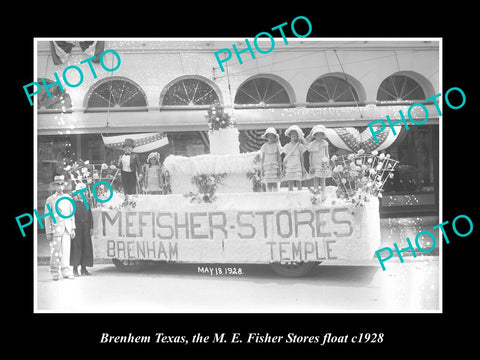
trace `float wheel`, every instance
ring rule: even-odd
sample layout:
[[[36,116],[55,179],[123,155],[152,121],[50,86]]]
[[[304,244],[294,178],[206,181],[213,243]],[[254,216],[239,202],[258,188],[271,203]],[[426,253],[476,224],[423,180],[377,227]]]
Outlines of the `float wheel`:
[[[306,275],[316,266],[321,262],[290,262],[285,264],[277,263],[271,263],[270,265],[274,272],[281,276],[288,277],[302,277]]]
[[[140,271],[144,270],[147,266],[147,262],[146,261],[136,260],[122,259],[122,260],[114,258],[113,257],[112,261],[115,266],[120,269],[124,271],[132,271],[130,272]]]

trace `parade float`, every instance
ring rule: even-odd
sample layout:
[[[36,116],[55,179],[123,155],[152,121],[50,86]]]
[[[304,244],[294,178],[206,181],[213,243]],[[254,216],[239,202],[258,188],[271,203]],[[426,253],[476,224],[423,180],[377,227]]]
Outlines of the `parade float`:
[[[312,188],[296,191],[288,191],[282,187],[278,192],[263,192],[260,180],[259,152],[240,153],[237,129],[226,114],[216,114],[217,107],[208,113],[209,125],[210,154],[187,157],[171,155],[165,159],[163,166],[170,193],[161,195],[137,194],[133,202],[125,203],[122,191],[115,191],[109,202],[97,204],[92,210],[94,223],[93,236],[95,259],[112,259],[116,266],[125,270],[140,270],[149,263],[158,261],[205,264],[270,264],[275,272],[284,276],[302,276],[324,260],[371,260],[380,243],[379,199],[384,183],[392,176],[397,162],[384,153],[379,153],[367,141],[355,143],[356,150],[342,156],[333,156],[328,159],[336,186],[326,186],[326,199]],[[329,140],[346,134],[344,130],[328,134]],[[104,166],[112,174],[115,170]],[[107,193],[98,195],[111,197]]]

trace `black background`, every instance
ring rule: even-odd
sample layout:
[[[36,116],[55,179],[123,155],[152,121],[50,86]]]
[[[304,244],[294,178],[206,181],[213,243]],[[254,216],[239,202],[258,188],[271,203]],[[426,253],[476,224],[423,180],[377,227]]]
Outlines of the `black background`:
[[[278,3],[260,11],[259,4],[223,3],[198,3],[196,7],[183,3],[161,4],[114,3],[102,8],[100,4],[78,3],[68,10],[65,4],[51,3],[8,15],[15,23],[3,24],[4,36],[3,68],[9,80],[3,82],[4,105],[8,110],[4,119],[3,191],[3,222],[8,229],[3,244],[3,289],[5,320],[3,326],[7,333],[6,344],[20,353],[31,351],[34,357],[90,357],[140,355],[144,353],[158,357],[171,352],[173,356],[188,352],[195,356],[204,350],[211,356],[230,356],[245,351],[260,357],[259,351],[294,356],[310,356],[337,355],[346,350],[356,355],[373,357],[435,355],[454,348],[460,355],[475,345],[477,326],[473,319],[478,303],[475,293],[477,285],[478,199],[478,168],[477,133],[478,125],[477,53],[478,41],[473,31],[476,20],[468,20],[472,9],[455,7],[451,2],[447,10],[438,3],[418,4],[384,2],[378,5],[364,2],[353,6],[346,3],[338,3],[328,7],[324,4]],[[33,38],[50,36],[135,37],[238,37],[249,38],[300,15],[308,17],[314,29],[309,37],[443,37],[443,92],[452,87],[459,87],[466,93],[467,103],[462,109],[452,110],[443,104],[443,220],[451,220],[463,213],[471,218],[475,228],[470,236],[460,239],[451,230],[447,230],[451,243],[443,246],[443,314],[437,314],[204,314],[33,314],[33,234],[27,230],[27,237],[22,239],[14,217],[33,210],[33,110],[26,98],[22,86],[33,81]],[[119,335],[150,335],[156,332],[190,336],[198,332],[208,335],[218,332],[234,333],[263,332],[279,335],[295,332],[300,335],[374,333],[385,333],[382,344],[340,345],[321,346],[317,345],[194,344],[169,346],[164,344],[98,344],[102,332]]]

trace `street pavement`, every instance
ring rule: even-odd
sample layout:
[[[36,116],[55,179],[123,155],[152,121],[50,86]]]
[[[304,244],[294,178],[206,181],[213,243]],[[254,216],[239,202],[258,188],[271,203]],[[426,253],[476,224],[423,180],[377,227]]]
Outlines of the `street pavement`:
[[[81,276],[73,280],[65,279],[52,282],[47,265],[38,265],[36,273],[36,303],[34,307],[37,312],[146,313],[205,313],[214,312],[239,313],[243,312],[262,313],[279,313],[372,312],[440,312],[440,267],[438,256],[420,256],[416,258],[406,258],[404,264],[394,258],[385,263],[387,268],[383,272],[377,260],[354,263],[324,262],[303,278],[283,278],[274,273],[268,265],[228,265],[237,269],[242,268],[242,275],[213,275],[199,271],[199,267],[217,267],[211,264],[181,264],[155,263],[143,271],[134,273],[121,271],[112,264],[95,264],[91,270],[92,276]],[[217,266],[223,268],[228,266],[223,264]]]

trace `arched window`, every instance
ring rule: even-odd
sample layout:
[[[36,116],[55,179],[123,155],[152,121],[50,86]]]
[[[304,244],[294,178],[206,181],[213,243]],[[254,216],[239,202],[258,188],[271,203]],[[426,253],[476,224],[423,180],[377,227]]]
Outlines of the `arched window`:
[[[424,101],[426,97],[423,88],[417,81],[410,77],[405,75],[392,75],[385,79],[380,85],[377,94],[377,101],[401,102],[408,101]]]
[[[220,103],[219,96],[212,86],[202,79],[190,77],[186,77],[175,81],[165,89],[161,98],[161,106],[195,106],[210,105],[216,102]]]
[[[310,87],[307,94],[307,103],[326,103],[351,102],[357,102],[360,100],[356,90],[350,82],[339,76],[331,75],[327,75],[316,79]]]
[[[43,110],[60,110],[66,112],[72,107],[71,100],[70,96],[64,90],[63,93],[58,85],[53,85],[49,90],[51,96],[49,97],[45,88],[46,87],[41,86],[41,90],[37,96],[37,108]],[[48,85],[53,83],[53,81],[48,79],[44,79],[46,84]],[[41,78],[36,81],[40,84],[42,84]]]
[[[238,88],[234,101],[235,105],[255,105],[259,107],[267,107],[270,105],[276,105],[291,106],[291,99],[285,87],[278,82],[278,81],[268,77],[257,77],[247,81]]]
[[[129,79],[121,77],[114,77],[101,80],[95,85],[90,92],[87,99],[86,107],[90,109],[95,108],[110,108],[133,107],[146,107],[147,105],[146,96],[139,86]]]

